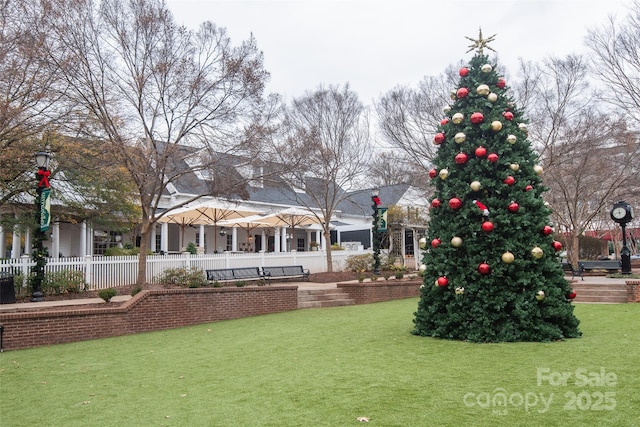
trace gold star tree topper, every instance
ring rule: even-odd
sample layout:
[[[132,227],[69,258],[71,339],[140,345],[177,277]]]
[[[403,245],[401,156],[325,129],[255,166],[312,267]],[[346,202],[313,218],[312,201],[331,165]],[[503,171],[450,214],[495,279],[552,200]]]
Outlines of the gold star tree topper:
[[[495,38],[496,34],[492,35],[486,39],[483,38],[481,27],[479,30],[479,35],[477,39],[474,39],[470,37],[464,37],[473,42],[473,44],[469,45],[469,51],[468,49],[467,54],[475,49],[481,56],[483,53],[483,49],[485,48],[495,52],[496,51],[487,44],[493,42]]]

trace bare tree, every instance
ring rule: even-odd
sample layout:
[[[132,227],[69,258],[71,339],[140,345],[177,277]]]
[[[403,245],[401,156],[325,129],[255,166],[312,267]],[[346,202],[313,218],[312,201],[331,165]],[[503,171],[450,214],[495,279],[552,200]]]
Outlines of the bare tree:
[[[348,194],[344,189],[350,189],[361,178],[372,151],[369,138],[368,112],[347,83],[342,89],[336,86],[322,87],[293,100],[290,106],[284,109],[282,126],[283,138],[274,152],[279,156],[278,162],[287,165],[289,173],[283,175],[291,186],[304,190],[303,194],[296,192],[296,202],[311,209],[320,209],[317,217],[322,223],[325,241],[330,242],[330,222],[336,211],[338,204],[347,198]],[[330,244],[327,249],[327,270],[333,271]]]
[[[382,96],[376,103],[376,109],[381,135],[388,144],[404,152],[408,158],[412,159],[426,171],[430,169],[429,161],[434,157],[437,148],[432,141],[438,125],[444,116],[443,109],[450,101],[450,89],[455,86],[455,81],[459,67],[449,66],[444,73],[436,77],[425,77],[419,84],[417,89],[402,87],[395,88]]]
[[[56,72],[46,66],[46,37],[47,31],[35,2],[27,2],[4,0],[0,2],[0,206],[33,187],[32,174],[25,174],[26,171],[34,170],[33,161],[34,153],[44,148],[45,142],[43,135],[46,129],[54,128],[56,119],[64,115],[64,111],[56,104],[59,80]]]
[[[268,74],[263,70],[263,59],[253,38],[234,48],[225,30],[210,22],[203,23],[196,32],[176,25],[162,0],[103,0],[99,7],[90,0],[49,0],[49,15],[54,31],[50,39],[49,58],[64,74],[70,88],[65,94],[69,103],[75,106],[75,124],[88,138],[105,140],[104,149],[125,168],[137,188],[142,213],[140,227],[141,239],[138,284],[146,281],[146,252],[151,229],[156,220],[161,196],[171,184],[188,173],[212,168],[212,151],[246,153],[248,147],[241,144],[242,131],[247,122],[242,121],[259,103]],[[204,195],[198,194],[175,208]]]
[[[602,94],[603,99],[617,107],[636,121],[640,120],[640,57],[638,53],[640,49],[640,1],[634,0],[629,7],[629,13],[624,19],[618,20],[614,17],[610,17],[608,23],[600,27],[589,30],[586,40],[587,45],[593,53],[591,60],[591,70],[594,76],[603,82],[606,89]]]
[[[570,55],[563,59],[549,58],[539,64],[521,63],[522,79],[514,84],[515,97],[525,99],[526,111],[530,119],[529,136],[538,152],[545,170],[544,181],[550,190],[546,197],[550,203],[555,221],[560,231],[568,235],[568,254],[572,264],[577,264],[579,251],[579,238],[602,213],[622,188],[638,154],[636,145],[631,139],[622,116],[600,108],[603,104],[589,87],[587,66],[582,56]]]
[[[431,181],[428,176],[428,172],[417,163],[414,159],[410,158],[402,152],[395,151],[383,151],[375,155],[371,160],[365,173],[367,182],[369,186],[379,187],[403,183],[408,183],[415,187],[429,190],[428,185]]]

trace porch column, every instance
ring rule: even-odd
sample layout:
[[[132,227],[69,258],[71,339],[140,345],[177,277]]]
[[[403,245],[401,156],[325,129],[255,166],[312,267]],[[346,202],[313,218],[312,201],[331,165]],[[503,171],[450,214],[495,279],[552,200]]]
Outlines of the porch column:
[[[12,259],[16,259],[20,258],[21,254],[21,236],[17,228],[17,226],[14,226],[12,233],[12,244],[11,257]]]
[[[262,228],[261,233],[260,246],[259,251],[264,252],[266,252],[267,244],[267,238],[266,229]]]
[[[275,227],[274,230],[274,252],[280,252],[281,250],[280,243],[281,245],[280,227]]]
[[[80,256],[84,256],[87,255],[87,226],[86,221],[82,221],[80,224]]]
[[[235,227],[232,227],[232,251],[238,251],[237,231],[237,227],[233,226]]]
[[[87,238],[86,242],[87,248],[87,253],[84,255],[93,255],[94,245],[94,228],[92,224],[88,223],[87,226]]]
[[[161,251],[166,254],[168,253],[168,223],[162,223],[161,230]]]
[[[157,252],[156,240],[157,232],[157,225],[155,224],[151,227],[149,240],[149,246],[150,250],[154,253]]]
[[[31,253],[32,242],[32,238],[31,229],[28,228],[25,232],[24,237],[25,235],[24,254],[27,255]]]
[[[5,258],[6,254],[6,235],[3,227],[0,224],[0,258]]]
[[[319,243],[320,246],[319,249],[324,249],[323,235],[322,234],[320,230],[317,230],[316,233],[316,237],[315,241]]]
[[[199,226],[199,247],[202,248],[201,253],[204,254],[205,248],[205,226],[206,225],[202,224],[200,225]]]
[[[307,230],[306,233],[306,246],[305,250],[309,251],[310,250],[311,250],[309,245],[312,240],[312,234],[311,230]]]
[[[52,252],[50,255],[51,258],[59,258],[60,252],[60,225],[59,221],[53,222],[52,235]]]
[[[288,239],[287,238],[287,229],[286,227],[282,227],[281,230],[281,251],[284,252],[288,252],[287,243]]]

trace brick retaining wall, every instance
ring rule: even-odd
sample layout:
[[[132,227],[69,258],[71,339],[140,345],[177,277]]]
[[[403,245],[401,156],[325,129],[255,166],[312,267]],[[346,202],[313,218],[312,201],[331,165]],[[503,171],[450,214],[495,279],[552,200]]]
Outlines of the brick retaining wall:
[[[154,331],[210,322],[288,311],[297,309],[297,286],[273,286],[271,287],[174,289],[162,290],[145,290],[121,305],[113,307],[101,306],[95,308],[51,309],[51,311],[26,311],[0,314],[0,324],[3,328],[2,349],[18,349]]]
[[[356,304],[364,304],[399,299],[415,297],[420,297],[419,287],[422,283],[421,279],[402,281],[403,282],[393,281],[380,281],[364,283],[338,283],[337,286],[349,294],[350,298],[355,300]]]
[[[627,282],[626,280],[627,290],[627,302],[640,302],[640,280],[628,280]]]

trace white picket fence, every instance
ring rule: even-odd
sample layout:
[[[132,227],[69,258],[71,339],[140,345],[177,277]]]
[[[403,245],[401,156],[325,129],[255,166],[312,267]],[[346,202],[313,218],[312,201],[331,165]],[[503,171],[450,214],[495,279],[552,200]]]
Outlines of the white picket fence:
[[[322,251],[276,253],[230,253],[199,255],[184,254],[162,255],[148,255],[147,260],[147,267],[146,272],[147,282],[153,283],[164,270],[171,268],[196,268],[201,270],[226,268],[276,266],[283,265],[301,265],[312,273],[327,272],[326,252]],[[138,269],[138,256],[87,256],[79,257],[49,258],[45,268],[45,273],[51,273],[69,270],[82,271],[89,290],[96,290],[133,284],[136,282]],[[26,255],[18,259],[6,259],[0,260],[0,272],[5,272],[27,278],[34,263],[29,256]],[[359,251],[351,250],[347,251],[332,251],[332,259],[333,271],[342,271],[349,256],[366,254],[372,252],[367,250]]]

